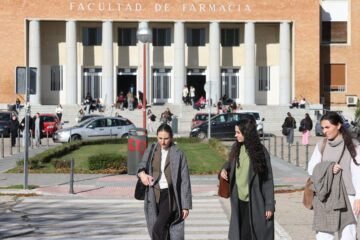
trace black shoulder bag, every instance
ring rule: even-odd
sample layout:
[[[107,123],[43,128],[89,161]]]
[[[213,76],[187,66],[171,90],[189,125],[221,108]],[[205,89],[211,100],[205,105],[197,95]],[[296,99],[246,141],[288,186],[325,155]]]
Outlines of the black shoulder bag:
[[[145,198],[145,193],[148,186],[145,186],[142,182],[140,178],[138,176],[138,178],[135,189],[134,198],[138,200],[144,200]],[[148,171],[149,167],[149,164],[151,160],[150,158],[151,158],[154,148],[155,144],[152,144],[151,149],[149,155],[149,157],[147,161],[146,167],[146,171]]]

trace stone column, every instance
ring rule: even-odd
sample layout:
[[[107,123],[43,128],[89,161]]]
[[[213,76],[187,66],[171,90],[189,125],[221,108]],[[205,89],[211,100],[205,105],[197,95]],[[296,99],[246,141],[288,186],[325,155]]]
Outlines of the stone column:
[[[290,103],[291,99],[291,75],[290,71],[291,61],[290,36],[291,32],[290,31],[290,23],[288,22],[283,22],[281,23],[280,24],[280,64],[279,69],[280,73],[279,82],[279,104],[282,105],[287,105]]]
[[[255,75],[256,68],[255,47],[255,23],[253,22],[246,22],[245,25],[245,37],[244,35],[245,43],[245,64],[244,75],[245,73],[244,82],[244,104],[247,105],[251,105],[255,104],[255,86],[256,82]]]
[[[38,20],[31,20],[29,23],[29,67],[33,67],[37,68],[36,77],[36,93],[34,94],[30,94],[30,103],[33,104],[41,104],[41,64],[40,31],[40,21]]]
[[[109,107],[114,103],[113,90],[113,32],[112,25],[113,27],[112,21],[104,21],[102,25],[102,47],[103,51],[102,68],[102,98],[106,106]]]
[[[181,104],[182,102],[182,90],[184,86],[185,85],[186,85],[185,62],[185,52],[184,45],[185,47],[184,32],[184,22],[183,22],[177,21],[179,22],[175,22],[174,27],[174,103],[177,104]]]
[[[65,91],[66,97],[66,104],[76,104],[77,102],[77,51],[76,28],[76,21],[71,20],[66,22],[66,46],[67,52],[66,75],[66,93]]]
[[[209,63],[209,79],[207,79],[207,83],[208,85],[210,80],[211,82],[210,84],[211,88],[211,98],[213,103],[216,103],[221,96],[220,95],[220,61],[220,27],[218,22],[211,22],[210,25],[209,42],[210,40]],[[207,95],[207,99],[208,97],[208,93],[206,93]]]

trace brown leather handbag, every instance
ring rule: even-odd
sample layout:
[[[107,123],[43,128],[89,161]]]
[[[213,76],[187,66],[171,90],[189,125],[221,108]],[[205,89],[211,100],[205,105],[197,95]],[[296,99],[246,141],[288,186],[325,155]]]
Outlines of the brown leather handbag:
[[[230,187],[229,182],[220,176],[221,170],[220,171],[218,175],[219,182],[218,189],[218,196],[225,198],[229,198],[230,196]],[[228,175],[229,177],[229,173],[228,171]]]

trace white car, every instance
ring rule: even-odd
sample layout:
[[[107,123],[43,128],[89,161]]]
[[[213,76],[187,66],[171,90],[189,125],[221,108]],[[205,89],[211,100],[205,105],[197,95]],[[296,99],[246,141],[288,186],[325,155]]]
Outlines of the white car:
[[[238,110],[235,112],[242,113],[249,113],[253,115],[255,117],[257,126],[257,130],[260,136],[262,136],[264,132],[263,131],[263,123],[265,120],[266,119],[262,118],[261,119],[260,112],[253,110]]]
[[[53,142],[60,142],[64,143],[77,140],[95,140],[99,139],[122,138],[127,137],[130,130],[135,128],[135,125],[129,120],[125,118],[119,117],[94,117],[79,123],[73,127],[68,128],[64,128],[55,132],[53,135]]]

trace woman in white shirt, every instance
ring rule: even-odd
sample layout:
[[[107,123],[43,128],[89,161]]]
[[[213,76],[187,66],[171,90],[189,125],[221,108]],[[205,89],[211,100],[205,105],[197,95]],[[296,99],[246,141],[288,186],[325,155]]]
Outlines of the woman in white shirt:
[[[187,217],[192,206],[192,200],[190,179],[186,157],[184,153],[173,143],[173,133],[171,127],[167,124],[161,124],[157,130],[157,143],[151,145],[146,150],[141,161],[138,166],[138,176],[144,185],[148,187],[145,193],[144,205],[146,221],[149,234],[152,240],[174,239],[179,240],[184,239],[184,221]]]

